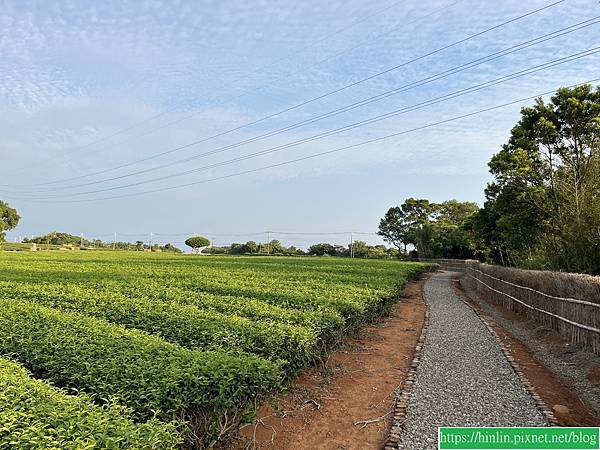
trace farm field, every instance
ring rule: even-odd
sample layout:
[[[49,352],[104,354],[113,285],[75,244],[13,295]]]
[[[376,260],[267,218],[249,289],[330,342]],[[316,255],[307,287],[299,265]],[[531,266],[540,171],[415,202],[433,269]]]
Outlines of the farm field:
[[[79,449],[96,445],[108,448],[128,447],[128,438],[139,448],[172,448],[181,444],[190,447],[207,446],[252,416],[254,405],[274,392],[302,368],[334,348],[339,339],[388,310],[408,280],[428,269],[426,264],[384,260],[299,257],[201,257],[135,252],[95,252],[0,253],[0,382],[4,388],[0,397],[0,447],[10,442],[24,448],[41,442],[63,448],[62,442],[77,440]],[[30,421],[14,432],[18,418],[5,412],[22,397],[29,409],[19,412]],[[60,405],[82,405],[72,421],[60,413]],[[107,426],[91,429],[85,424],[95,419]]]

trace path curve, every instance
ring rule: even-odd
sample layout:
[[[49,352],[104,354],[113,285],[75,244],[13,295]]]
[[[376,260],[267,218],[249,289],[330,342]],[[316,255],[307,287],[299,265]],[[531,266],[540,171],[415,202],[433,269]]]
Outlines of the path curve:
[[[425,341],[400,441],[398,448],[416,450],[437,449],[437,427],[442,426],[548,426],[547,422],[536,406],[532,398],[523,386],[502,351],[498,342],[473,311],[455,294],[452,284],[452,278],[459,275],[452,272],[437,272],[426,282],[424,294],[429,311],[429,323]]]

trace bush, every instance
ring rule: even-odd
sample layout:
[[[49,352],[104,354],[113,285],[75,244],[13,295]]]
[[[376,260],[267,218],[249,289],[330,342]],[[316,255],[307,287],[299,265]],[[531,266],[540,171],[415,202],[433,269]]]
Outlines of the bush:
[[[290,367],[298,367],[306,363],[312,356],[317,342],[317,334],[306,326],[254,319],[202,309],[190,304],[182,304],[142,298],[129,298],[120,294],[91,292],[82,289],[57,285],[24,285],[0,283],[0,294],[31,300],[49,307],[80,312],[88,315],[159,335],[167,341],[179,344],[187,348],[209,350],[240,350],[275,360],[283,359],[290,363]],[[221,300],[224,307],[229,306]]]
[[[149,419],[156,414],[163,419],[190,418],[207,421],[201,427],[203,432],[214,431],[215,422],[225,410],[243,410],[249,400],[272,390],[280,384],[281,372],[277,365],[258,357],[211,352],[191,351],[153,336],[93,318],[74,313],[62,312],[21,300],[0,300],[0,354],[12,354],[37,376],[50,380],[56,386],[83,390],[101,399],[118,398],[119,402],[131,408],[137,419]]]
[[[84,394],[77,396],[69,395],[45,382],[30,378],[27,372],[15,362],[0,358],[0,448],[54,448],[67,449],[98,448],[123,449],[127,448],[150,449],[167,449],[176,448],[181,441],[174,424],[162,424],[153,418],[148,423],[136,424],[128,417],[130,412],[125,408],[113,403],[101,407],[93,404],[91,398]]]

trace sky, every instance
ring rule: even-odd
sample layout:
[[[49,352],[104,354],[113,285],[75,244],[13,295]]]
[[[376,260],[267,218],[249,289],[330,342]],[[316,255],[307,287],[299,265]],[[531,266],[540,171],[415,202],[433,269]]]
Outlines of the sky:
[[[522,107],[534,101],[529,99],[498,108],[494,107],[600,77],[600,53],[593,53],[600,44],[600,23],[587,22],[585,27],[521,49],[520,44],[600,16],[600,3],[596,0],[482,2],[477,0],[391,0],[368,2],[355,0],[253,1],[41,1],[3,0],[0,10],[0,196],[23,216],[17,229],[7,235],[9,240],[58,230],[108,240],[149,240],[180,245],[190,232],[208,235],[215,245],[250,240],[266,240],[267,235],[252,235],[268,230],[285,244],[304,247],[314,242],[348,243],[349,232],[376,233],[379,220],[389,207],[401,204],[409,196],[438,202],[450,199],[483,203],[489,158],[505,143]],[[379,244],[380,238],[372,234],[356,234],[353,238]],[[509,48],[519,48],[510,54],[497,54]]]

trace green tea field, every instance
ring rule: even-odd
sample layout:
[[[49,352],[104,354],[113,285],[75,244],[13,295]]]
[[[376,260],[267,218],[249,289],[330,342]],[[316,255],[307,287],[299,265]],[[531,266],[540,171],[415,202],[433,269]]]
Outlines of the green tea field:
[[[340,338],[387,311],[408,280],[428,269],[426,264],[384,260],[301,257],[276,257],[188,256],[135,252],[97,252],[0,252],[0,412],[0,447],[30,448],[167,448],[208,446],[235,429],[241,421],[251,419],[255,406],[288,382],[294,374],[334,348]]]

